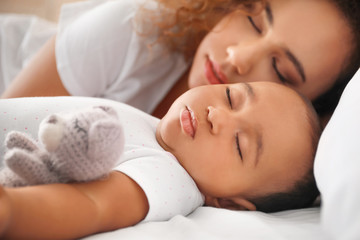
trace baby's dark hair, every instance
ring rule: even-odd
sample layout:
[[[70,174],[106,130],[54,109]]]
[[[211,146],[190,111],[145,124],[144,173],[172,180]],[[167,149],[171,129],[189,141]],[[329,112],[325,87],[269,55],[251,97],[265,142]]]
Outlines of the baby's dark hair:
[[[303,177],[297,182],[294,185],[289,191],[273,193],[264,196],[248,199],[256,206],[256,210],[268,213],[287,210],[292,209],[297,209],[309,207],[312,205],[319,193],[318,189],[316,185],[312,166]]]
[[[313,106],[309,100],[303,96],[304,95],[299,94],[303,100],[307,107],[307,111],[306,115],[308,122],[310,131],[309,135],[311,143],[311,162],[304,158],[304,161],[308,161],[308,169],[302,177],[289,189],[283,192],[277,192],[269,194],[262,196],[258,196],[248,199],[250,201],[255,205],[257,210],[268,213],[292,209],[296,209],[308,207],[312,205],[319,193],[315,180],[313,169],[313,161],[315,158],[317,147],[320,137],[322,130],[319,118]]]

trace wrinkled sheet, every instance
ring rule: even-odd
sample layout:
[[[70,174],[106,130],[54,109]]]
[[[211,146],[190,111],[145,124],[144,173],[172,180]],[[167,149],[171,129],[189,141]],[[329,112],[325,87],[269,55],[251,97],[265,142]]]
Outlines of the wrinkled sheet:
[[[186,217],[182,216],[176,216],[165,222],[155,222],[141,223],[135,226],[110,232],[102,233],[83,238],[85,240],[103,240],[126,239],[208,239],[240,239],[253,240],[258,239],[275,240],[319,240],[326,239],[320,229],[320,208],[312,208],[297,210],[286,211],[272,214],[267,214],[259,212],[239,212],[208,207],[200,207],[191,214]]]

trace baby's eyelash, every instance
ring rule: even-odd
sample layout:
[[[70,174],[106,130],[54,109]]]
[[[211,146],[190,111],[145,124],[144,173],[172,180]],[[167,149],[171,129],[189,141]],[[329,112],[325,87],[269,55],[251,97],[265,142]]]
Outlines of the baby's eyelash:
[[[228,86],[226,89],[226,93],[229,104],[232,110],[232,103],[230,94],[230,90]]]
[[[239,139],[238,135],[235,136],[236,142],[236,144],[239,155],[241,159],[242,162],[243,160],[243,158],[240,146]]]

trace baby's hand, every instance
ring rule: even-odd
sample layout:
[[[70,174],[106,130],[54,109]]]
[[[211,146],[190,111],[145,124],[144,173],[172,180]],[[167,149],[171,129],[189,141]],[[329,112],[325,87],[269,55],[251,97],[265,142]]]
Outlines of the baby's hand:
[[[10,215],[10,202],[5,189],[0,185],[0,237],[1,239],[4,233],[9,223]]]

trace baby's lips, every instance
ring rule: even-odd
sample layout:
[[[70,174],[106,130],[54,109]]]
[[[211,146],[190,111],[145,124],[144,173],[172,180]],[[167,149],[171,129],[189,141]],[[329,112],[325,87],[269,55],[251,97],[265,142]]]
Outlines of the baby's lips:
[[[194,120],[196,124],[196,120],[194,118],[193,120],[192,113],[187,109],[189,108],[187,108],[182,111],[180,119],[181,121],[181,125],[184,132],[191,137],[194,138],[196,129],[194,125]]]

